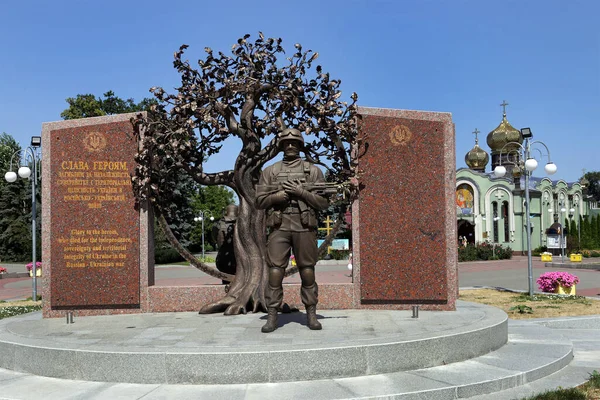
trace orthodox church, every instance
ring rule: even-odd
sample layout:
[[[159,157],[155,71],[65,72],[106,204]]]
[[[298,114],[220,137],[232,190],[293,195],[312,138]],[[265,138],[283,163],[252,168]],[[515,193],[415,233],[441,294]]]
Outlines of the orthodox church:
[[[487,144],[491,151],[491,169],[486,173],[486,168],[490,160],[490,154],[480,147],[478,137],[479,131],[475,129],[475,146],[464,156],[468,168],[457,169],[456,177],[457,235],[461,241],[472,243],[488,242],[510,247],[515,252],[527,251],[525,208],[525,181],[524,138],[522,132],[512,126],[507,119],[506,110],[507,103],[503,101],[503,118],[499,125],[487,135]],[[549,177],[539,177],[529,176],[529,184],[531,231],[531,249],[546,245],[550,248],[560,247],[564,242],[564,238],[560,238],[560,227],[566,219],[579,221],[579,216],[587,216],[590,212],[590,204],[586,195],[587,182],[583,179],[577,182],[567,182],[561,179],[554,180]],[[496,177],[493,170],[500,165],[506,168],[506,174],[502,177]],[[541,175],[546,175],[541,167],[536,172]],[[557,168],[551,164],[550,172]]]

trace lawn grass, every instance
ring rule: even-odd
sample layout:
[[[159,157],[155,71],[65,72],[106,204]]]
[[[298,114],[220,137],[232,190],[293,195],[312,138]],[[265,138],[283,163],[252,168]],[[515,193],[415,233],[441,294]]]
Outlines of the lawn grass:
[[[535,294],[532,298],[526,293],[517,293],[508,291],[492,289],[470,289],[460,291],[459,299],[463,300],[480,303],[503,309],[511,319],[549,318],[570,316],[593,315],[600,315],[600,301],[590,299],[580,296],[569,296],[549,294]],[[600,372],[594,371],[587,383],[575,388],[562,388],[546,392],[522,399],[523,400],[600,400]]]
[[[526,293],[520,293],[491,289],[471,289],[460,291],[459,299],[466,301],[475,302],[493,306],[502,309],[508,314],[510,319],[548,318],[570,316],[593,315],[600,315],[600,301],[592,300],[582,296],[570,296],[550,294],[535,294],[532,298]]]
[[[575,388],[561,388],[521,399],[524,400],[600,400],[600,374],[597,370],[590,374],[590,379],[585,383]]]
[[[215,263],[215,258],[214,258],[210,256],[205,256],[203,259],[200,255],[200,257],[197,257],[199,261],[206,263]],[[164,264],[160,264],[163,265],[173,265],[190,266],[190,263],[187,261],[178,261],[180,262],[175,262]]]

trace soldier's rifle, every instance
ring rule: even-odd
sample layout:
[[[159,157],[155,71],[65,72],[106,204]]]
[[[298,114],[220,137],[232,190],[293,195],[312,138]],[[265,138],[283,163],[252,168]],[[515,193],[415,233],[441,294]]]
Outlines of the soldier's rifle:
[[[334,182],[320,182],[318,183],[300,183],[303,189],[315,194],[322,196],[328,196],[332,195],[339,194],[345,195],[345,185]],[[260,193],[267,193],[269,194],[284,190],[283,186],[279,183],[280,184],[262,185],[257,185],[257,191]]]

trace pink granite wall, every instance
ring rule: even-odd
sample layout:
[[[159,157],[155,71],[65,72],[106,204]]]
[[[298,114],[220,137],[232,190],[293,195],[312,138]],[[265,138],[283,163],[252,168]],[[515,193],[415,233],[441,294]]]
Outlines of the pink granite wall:
[[[129,120],[134,114],[122,115],[47,123],[43,124],[42,139],[43,158],[42,165],[42,234],[44,269],[42,292],[44,300],[44,316],[61,316],[67,311],[77,310],[79,315],[142,311],[147,309],[148,266],[151,261],[149,245],[148,218],[146,214],[135,209],[130,176],[134,169],[137,146]]]
[[[376,308],[405,309],[414,304],[422,305],[424,309],[454,310],[457,293],[457,273],[454,192],[455,173],[454,130],[450,114],[429,112],[367,108],[359,108],[364,121],[360,133],[368,135],[369,151],[361,162],[363,192],[353,206],[353,248],[354,284],[320,284],[320,309]],[[216,301],[224,295],[222,285],[168,287],[154,285],[152,213],[134,211],[131,188],[112,194],[126,197],[106,201],[66,196],[99,194],[79,188],[95,185],[59,182],[66,167],[82,166],[80,172],[94,172],[94,162],[126,162],[128,173],[132,171],[136,146],[131,137],[130,114],[48,123],[43,125],[42,227],[44,271],[42,290],[45,317],[58,317],[75,309],[75,315],[89,315],[122,313],[196,311],[204,304]],[[117,239],[129,238],[125,249],[75,249],[88,244],[79,239],[91,241],[94,236]],[[298,284],[285,285],[285,301],[292,306],[301,307]],[[95,259],[115,263],[120,259],[124,260],[122,266],[65,264],[82,255],[85,264]],[[89,171],[81,164],[62,164],[87,160]],[[99,186],[120,186],[105,182]],[[107,255],[97,259],[94,254]],[[97,170],[105,164],[95,164]]]
[[[454,127],[449,113],[442,113],[372,108],[359,108],[362,117],[361,134],[366,136],[370,148],[358,164],[363,173],[360,180],[362,188],[360,197],[353,207],[353,223],[355,294],[355,305],[362,308],[407,308],[416,303],[427,309],[454,310],[457,293],[457,266],[455,246],[455,209],[453,205],[455,174]]]

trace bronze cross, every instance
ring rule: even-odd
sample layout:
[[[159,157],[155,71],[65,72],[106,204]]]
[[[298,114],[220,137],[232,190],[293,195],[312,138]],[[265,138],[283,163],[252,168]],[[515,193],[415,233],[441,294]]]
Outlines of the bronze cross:
[[[471,133],[475,134],[475,141],[476,143],[474,144],[478,144],[478,135],[480,132],[476,127],[475,130]]]
[[[503,107],[503,115],[506,116],[506,106],[510,104],[508,103],[504,100],[503,99],[503,103],[499,105]]]

